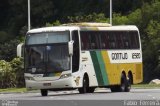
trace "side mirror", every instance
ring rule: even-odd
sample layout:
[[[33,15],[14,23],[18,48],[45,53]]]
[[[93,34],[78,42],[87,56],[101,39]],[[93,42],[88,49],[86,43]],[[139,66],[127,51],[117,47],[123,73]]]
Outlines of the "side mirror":
[[[69,55],[73,55],[73,45],[74,41],[69,41],[68,43]]]
[[[17,57],[23,57],[23,45],[25,44],[21,43],[19,45],[18,43],[17,50]]]

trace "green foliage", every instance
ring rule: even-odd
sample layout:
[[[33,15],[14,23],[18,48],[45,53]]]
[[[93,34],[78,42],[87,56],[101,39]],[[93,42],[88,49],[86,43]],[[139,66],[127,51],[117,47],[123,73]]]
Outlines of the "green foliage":
[[[113,24],[116,25],[124,25],[128,23],[128,19],[127,16],[123,16],[120,14],[115,14],[117,13],[113,14]]]
[[[8,38],[9,37],[8,33],[4,31],[0,31],[0,43],[1,43],[5,42]]]
[[[21,58],[14,58],[10,63],[10,64],[12,68],[12,70],[16,76],[15,80],[16,82],[15,83],[16,87],[24,87],[24,68],[23,59]]]
[[[157,46],[159,50],[160,49],[159,45],[160,47],[160,35],[159,37],[160,33],[160,23],[157,21],[155,21],[151,20],[148,25],[146,29],[146,34],[147,32],[148,37],[152,43],[153,43],[156,48]]]
[[[23,69],[24,71],[23,67],[23,63],[22,59],[18,58],[16,58],[11,61],[12,62],[7,62],[3,60],[0,60],[0,88],[4,88],[19,87],[24,87],[24,77],[23,72],[24,74]]]
[[[127,18],[128,16],[128,24],[133,25],[137,25],[139,28],[141,26],[142,20],[142,14],[140,9],[138,9],[128,15]]]
[[[0,87],[2,88],[13,87],[17,86],[15,84],[15,77],[16,77],[14,73],[10,64],[8,64],[10,63],[3,60],[1,60],[0,63]]]
[[[92,13],[94,14],[84,15],[72,16],[68,16],[68,22],[74,23],[75,22],[108,22],[108,20],[105,16],[105,15],[101,13],[100,14]]]
[[[0,54],[0,60],[3,60],[10,61],[14,58],[16,57],[16,51],[17,45],[23,41],[24,37],[20,37],[22,38],[10,40],[2,43],[0,45],[0,51],[1,49]]]
[[[48,27],[61,25],[60,21],[58,20],[54,21],[56,22],[50,23],[46,23],[46,25],[44,26]]]
[[[143,63],[144,74],[143,72],[144,76],[144,82],[149,82],[156,77],[155,74],[156,76],[155,69],[158,63],[158,61],[157,54],[158,56],[157,52],[158,53],[155,47],[152,43],[148,42],[149,43],[144,42],[147,44],[143,44],[146,46],[145,50],[143,50],[143,59],[144,65]]]
[[[45,25],[47,21],[48,22],[52,22],[51,21],[53,22],[53,18],[52,20],[53,15],[54,11],[53,13],[54,8],[53,1],[51,0],[31,0],[31,24],[32,28],[36,27],[40,27]]]

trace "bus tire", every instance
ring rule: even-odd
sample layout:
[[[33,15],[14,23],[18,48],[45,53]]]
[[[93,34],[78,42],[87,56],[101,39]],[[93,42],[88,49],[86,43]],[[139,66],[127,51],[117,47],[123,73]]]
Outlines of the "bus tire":
[[[121,83],[122,84],[113,86],[109,89],[111,89],[111,92],[125,92],[126,90],[127,84],[127,80],[124,74],[122,74],[121,79]]]
[[[110,87],[111,91],[112,92],[119,92],[119,86],[114,86]]]
[[[89,86],[89,82],[87,77],[84,77],[83,80],[83,86],[80,88],[78,88],[79,92],[79,93],[83,94],[84,93],[88,93]]]
[[[93,93],[95,89],[95,87],[89,87],[88,89],[88,93]]]
[[[127,80],[127,85],[125,89],[125,92],[130,92],[131,86],[130,82],[128,81]]]
[[[126,76],[123,74],[122,73],[121,79],[121,83],[119,89],[120,92],[126,92],[127,84],[128,86]]]
[[[132,80],[133,82],[132,77],[130,73],[128,76],[127,83],[127,85],[125,89],[125,92],[130,92],[132,82]]]
[[[48,96],[48,90],[42,89],[41,90],[41,95],[44,96]]]

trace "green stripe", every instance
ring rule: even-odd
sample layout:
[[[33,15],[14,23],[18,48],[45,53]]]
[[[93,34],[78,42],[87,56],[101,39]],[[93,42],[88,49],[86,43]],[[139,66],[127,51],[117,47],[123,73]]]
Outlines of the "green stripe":
[[[105,61],[104,63],[103,58],[101,52],[102,51],[97,51],[96,53],[98,58],[98,62],[100,65],[100,69],[101,71],[104,84],[105,85],[109,84],[108,81],[108,80],[105,67]]]
[[[101,71],[99,61],[98,63],[98,58],[96,52],[94,51],[92,51],[90,52],[93,64],[96,75],[96,76],[98,83],[99,86],[104,85],[104,84]]]

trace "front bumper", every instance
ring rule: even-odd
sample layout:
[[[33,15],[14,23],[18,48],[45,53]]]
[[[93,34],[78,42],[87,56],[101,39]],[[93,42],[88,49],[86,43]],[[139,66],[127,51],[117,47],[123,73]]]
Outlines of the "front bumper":
[[[29,80],[25,80],[26,84],[26,88],[29,89],[51,89],[66,88],[73,88],[73,86],[72,77],[68,77],[70,78],[59,79],[52,81],[43,81]]]

